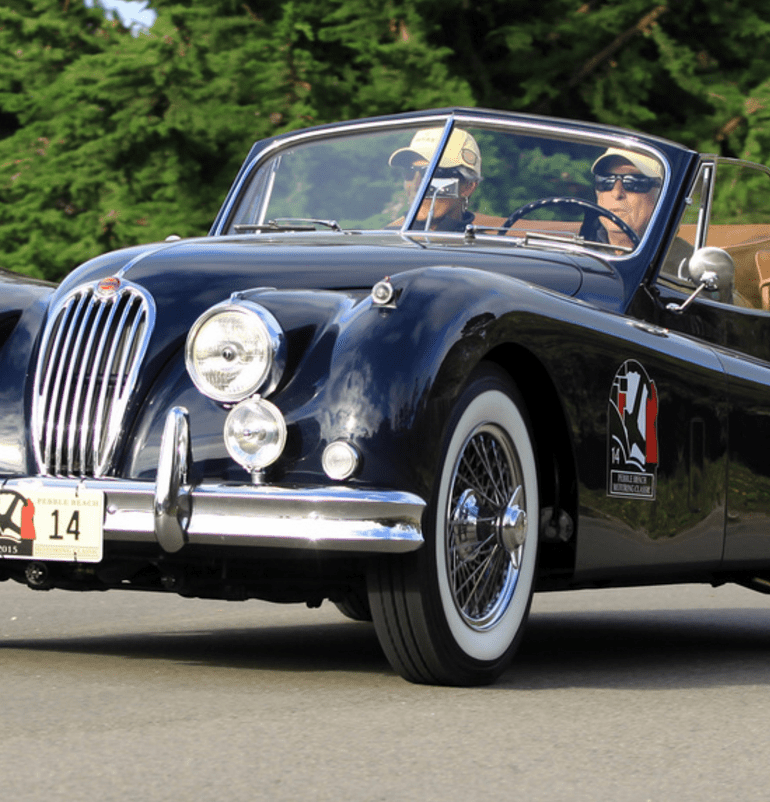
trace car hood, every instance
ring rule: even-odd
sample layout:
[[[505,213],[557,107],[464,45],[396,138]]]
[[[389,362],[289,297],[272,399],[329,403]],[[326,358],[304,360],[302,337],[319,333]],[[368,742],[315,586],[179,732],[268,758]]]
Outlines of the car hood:
[[[204,310],[227,299],[234,292],[259,289],[329,291],[359,294],[369,291],[376,282],[405,271],[437,266],[469,268],[511,276],[569,296],[578,294],[587,277],[590,282],[601,276],[608,285],[619,284],[613,269],[601,260],[570,252],[546,251],[446,237],[442,240],[403,236],[398,233],[354,234],[335,232],[309,234],[243,235],[228,237],[208,237],[134,247],[106,254],[80,266],[57,288],[53,302],[78,286],[116,275],[146,289],[154,299],[157,311],[154,349],[165,350],[184,338],[192,324]],[[611,297],[612,291],[604,286],[603,297]]]
[[[427,242],[423,238],[383,232],[372,234],[326,232],[309,234],[243,235],[232,237],[207,237],[132,247],[100,256],[77,268],[60,286],[59,294],[83,283],[117,274],[148,289],[155,297],[159,307],[182,300],[187,304],[209,306],[237,290],[267,286],[279,289],[367,289],[386,275],[426,266],[462,266],[511,275],[569,295],[576,295],[582,283],[582,273],[586,266],[608,268],[601,260],[559,251],[540,251],[530,248],[500,247],[481,241],[468,242],[457,237]]]

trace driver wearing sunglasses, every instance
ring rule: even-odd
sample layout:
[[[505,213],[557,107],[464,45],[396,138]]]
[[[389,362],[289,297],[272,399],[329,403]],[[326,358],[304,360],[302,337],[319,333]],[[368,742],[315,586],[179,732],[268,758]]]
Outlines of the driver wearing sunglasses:
[[[595,161],[592,168],[597,199],[597,203],[624,221],[641,239],[646,229],[658,198],[663,176],[662,167],[656,160],[648,156],[623,149],[610,148]],[[614,245],[630,247],[634,245],[629,238],[610,218],[601,217],[600,222],[599,239]]]

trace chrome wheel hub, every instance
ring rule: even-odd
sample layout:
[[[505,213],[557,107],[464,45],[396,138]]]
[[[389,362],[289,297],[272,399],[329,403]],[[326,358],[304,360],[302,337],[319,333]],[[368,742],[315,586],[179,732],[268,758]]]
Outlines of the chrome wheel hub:
[[[511,552],[514,559],[517,551],[525,544],[527,532],[527,512],[519,505],[524,493],[520,484],[515,490],[501,516],[498,526],[498,530],[501,544],[507,551]]]

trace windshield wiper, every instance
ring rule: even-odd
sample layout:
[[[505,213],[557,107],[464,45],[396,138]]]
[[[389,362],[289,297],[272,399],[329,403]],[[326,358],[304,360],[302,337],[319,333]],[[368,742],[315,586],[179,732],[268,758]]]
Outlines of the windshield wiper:
[[[336,220],[330,220],[307,218],[276,218],[267,221],[265,224],[237,224],[232,227],[237,233],[254,232],[311,231],[317,230],[317,226],[324,226],[336,231],[342,231],[342,229]]]

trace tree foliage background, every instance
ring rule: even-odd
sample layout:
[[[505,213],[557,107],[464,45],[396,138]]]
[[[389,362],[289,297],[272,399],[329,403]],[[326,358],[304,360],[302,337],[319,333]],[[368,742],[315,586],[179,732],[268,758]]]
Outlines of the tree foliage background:
[[[344,119],[447,105],[480,106],[607,122],[665,136],[699,149],[770,163],[770,8],[765,0],[477,0],[234,0],[152,1],[158,18],[150,31],[137,35],[80,0],[2,0],[0,7],[0,267],[57,281],[78,263],[107,249],[176,235],[204,234],[251,143],[258,139],[303,126]]]

